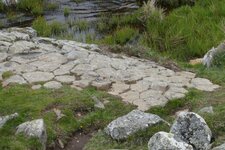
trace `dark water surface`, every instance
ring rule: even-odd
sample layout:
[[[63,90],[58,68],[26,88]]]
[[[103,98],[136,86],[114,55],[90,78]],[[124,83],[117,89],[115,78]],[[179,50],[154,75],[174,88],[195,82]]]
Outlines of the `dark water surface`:
[[[79,41],[86,42],[87,36],[97,38],[101,37],[100,33],[96,32],[96,23],[101,16],[114,15],[124,14],[133,12],[135,10],[139,7],[135,0],[77,0],[81,2],[75,2],[76,0],[47,0],[48,3],[52,3],[56,4],[57,8],[53,11],[45,11],[44,16],[48,22],[52,22],[56,21],[65,24],[67,31],[73,39]],[[16,14],[16,17],[10,19],[4,14],[0,14],[0,26],[9,27],[17,26],[22,27],[27,26],[31,26],[31,24],[34,19],[34,17],[26,15],[22,13],[20,14]],[[76,28],[78,27],[67,27],[69,23],[73,24],[77,22],[82,22],[89,26],[82,30]],[[64,9],[69,9],[69,16],[65,17],[64,14]]]

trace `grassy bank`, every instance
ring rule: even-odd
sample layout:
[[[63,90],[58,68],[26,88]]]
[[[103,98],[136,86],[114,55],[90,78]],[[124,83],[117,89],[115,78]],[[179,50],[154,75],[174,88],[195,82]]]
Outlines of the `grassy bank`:
[[[114,34],[118,32],[118,29],[121,33],[121,26],[123,27],[122,30],[126,27],[135,26],[139,28],[132,28],[141,31],[141,35],[139,35],[139,43],[148,47],[153,51],[156,51],[169,56],[176,59],[183,61],[198,57],[202,57],[208,50],[217,45],[224,40],[225,36],[224,32],[225,2],[224,0],[217,0],[213,1],[209,0],[200,0],[196,2],[195,6],[183,6],[166,13],[163,9],[156,8],[150,3],[145,4],[142,8],[135,13],[131,15],[125,16],[120,17],[116,19],[111,19],[105,23],[106,28],[104,28],[111,32],[108,34]],[[106,36],[105,42],[111,44],[125,44],[116,42],[116,39],[111,39],[110,42]],[[104,27],[102,24],[101,27]]]
[[[127,113],[135,107],[130,105],[126,105],[117,98],[108,95],[103,92],[98,92],[93,89],[87,89],[81,92],[70,88],[66,86],[59,90],[48,90],[44,89],[36,90],[31,90],[31,88],[27,86],[12,86],[7,88],[0,88],[0,112],[1,116],[6,115],[17,112],[19,113],[19,117],[10,121],[4,126],[0,130],[1,137],[0,138],[0,149],[20,150],[29,149],[41,149],[41,145],[37,139],[28,139],[22,135],[15,135],[15,130],[18,125],[26,121],[29,121],[35,119],[43,118],[47,128],[48,140],[48,145],[50,145],[58,139],[62,140],[64,142],[68,141],[69,137],[76,131],[87,131],[91,129],[97,130],[103,128],[112,120],[122,115]],[[103,110],[94,108],[94,102],[91,96],[95,96],[103,102],[107,100],[106,109]],[[55,113],[53,111],[54,108],[61,110],[66,116],[61,119],[57,121]]]

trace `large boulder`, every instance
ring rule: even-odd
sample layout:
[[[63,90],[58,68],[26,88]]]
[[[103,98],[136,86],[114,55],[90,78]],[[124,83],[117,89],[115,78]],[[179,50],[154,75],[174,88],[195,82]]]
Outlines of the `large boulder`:
[[[159,132],[155,134],[154,134],[151,138],[148,143],[148,150],[193,150],[193,147],[190,145],[182,141],[178,141],[175,139],[173,134],[164,132]]]
[[[112,138],[117,140],[124,139],[136,132],[147,128],[158,123],[164,121],[158,116],[153,114],[147,113],[145,113],[139,110],[134,110],[124,116],[120,117],[113,121],[106,127],[105,132],[112,137]]]
[[[210,129],[203,118],[197,114],[192,112],[182,112],[184,113],[180,113],[180,114],[172,126],[170,132],[174,134],[175,139],[184,141],[185,142],[191,145],[196,149],[207,150],[210,144],[211,140],[212,134]]]
[[[30,121],[20,124],[17,128],[16,134],[22,133],[29,137],[35,137],[39,139],[43,146],[43,149],[45,149],[45,147],[47,140],[47,135],[45,126],[44,121],[43,119],[39,119],[31,121]]]
[[[225,143],[217,147],[215,147],[211,150],[225,150]]]
[[[225,53],[225,42],[224,42],[222,43],[217,47],[215,49],[214,47],[205,54],[203,58],[203,65],[208,66],[206,67],[211,67],[213,64],[213,62],[218,61],[220,60],[216,60],[216,56],[218,56],[222,54],[224,57]]]
[[[0,117],[0,128],[2,128],[6,122],[17,117],[18,117],[18,113],[16,113],[9,115]]]

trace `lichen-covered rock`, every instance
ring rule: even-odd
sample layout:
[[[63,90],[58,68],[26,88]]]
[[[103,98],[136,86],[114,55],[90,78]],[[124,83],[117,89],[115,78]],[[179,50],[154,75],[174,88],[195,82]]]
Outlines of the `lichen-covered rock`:
[[[222,53],[225,53],[225,42],[224,42],[222,43],[217,47],[215,49],[214,47],[205,54],[203,58],[203,65],[208,66],[206,67],[211,67],[213,65],[213,61],[216,61],[214,60],[216,55],[218,55]]]
[[[113,121],[106,127],[105,132],[113,138],[118,140],[127,138],[130,135],[136,132],[147,128],[163,121],[159,116],[153,114],[147,113],[145,113],[139,110],[134,110],[124,116],[120,117]]]
[[[40,142],[44,145],[43,146],[45,150],[45,145],[47,141],[47,135],[45,126],[44,121],[43,119],[38,119],[36,120],[30,121],[20,124],[17,128],[16,134],[22,133],[29,137],[34,137],[39,138]]]
[[[0,117],[0,128],[8,121],[17,117],[18,117],[18,113],[16,113],[9,115]]]
[[[211,150],[225,150],[225,143],[217,147],[215,147]]]
[[[205,113],[212,114],[214,113],[213,108],[212,106],[208,106],[210,107],[205,107],[201,109],[200,109],[198,113],[205,114]]]
[[[210,129],[203,118],[197,114],[192,112],[182,112],[184,113],[180,113],[180,114],[172,126],[170,132],[174,134],[175,139],[184,141],[185,142],[191,145],[196,149],[207,150],[211,141],[212,134]]]
[[[155,134],[150,138],[150,139],[148,143],[148,150],[193,150],[193,147],[190,145],[182,141],[178,141],[175,139],[173,134],[164,132],[159,132]]]

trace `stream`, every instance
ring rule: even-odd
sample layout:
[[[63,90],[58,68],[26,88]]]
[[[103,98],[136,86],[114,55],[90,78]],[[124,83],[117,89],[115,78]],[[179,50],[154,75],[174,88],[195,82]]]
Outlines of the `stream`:
[[[138,4],[137,4],[136,0],[47,0],[47,3],[56,5],[57,7],[56,9],[51,11],[49,10],[44,12],[44,16],[48,23],[55,22],[59,22],[63,24],[66,28],[67,32],[70,35],[71,39],[76,40],[82,42],[86,42],[87,37],[95,39],[101,38],[101,33],[98,33],[96,27],[96,22],[98,22],[102,16],[113,15],[128,14],[139,8]],[[31,26],[31,24],[34,19],[34,17],[21,13],[16,14],[15,18],[8,18],[7,15],[0,13],[0,26],[5,27],[3,28],[18,26],[20,27]],[[82,30],[68,24],[78,24],[78,22],[82,23],[84,24],[80,24],[86,27]],[[65,9],[69,10],[69,16],[64,16]]]

